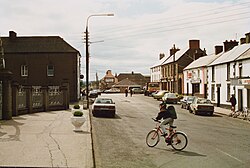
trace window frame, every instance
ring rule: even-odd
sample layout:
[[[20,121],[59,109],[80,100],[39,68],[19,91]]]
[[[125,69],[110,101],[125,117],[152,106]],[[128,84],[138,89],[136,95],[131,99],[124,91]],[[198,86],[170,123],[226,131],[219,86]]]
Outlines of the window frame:
[[[24,64],[25,65],[21,65],[21,76],[24,77],[28,77],[28,65]]]
[[[55,69],[54,65],[50,64],[48,65],[47,66],[47,75],[48,77],[52,77],[55,76]],[[53,68],[50,68],[51,67]]]

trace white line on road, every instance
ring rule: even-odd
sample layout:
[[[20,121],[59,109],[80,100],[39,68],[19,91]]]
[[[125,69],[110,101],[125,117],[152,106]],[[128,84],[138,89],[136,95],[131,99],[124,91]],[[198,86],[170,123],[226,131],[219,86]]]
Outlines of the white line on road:
[[[216,150],[234,159],[242,163],[243,163],[243,161],[225,152],[217,148],[216,149]]]

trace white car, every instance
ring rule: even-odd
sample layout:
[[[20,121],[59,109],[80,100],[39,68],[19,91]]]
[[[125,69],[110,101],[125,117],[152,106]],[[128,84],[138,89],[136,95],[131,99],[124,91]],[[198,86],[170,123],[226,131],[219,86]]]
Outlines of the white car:
[[[190,105],[189,107],[189,111],[190,113],[194,113],[196,115],[200,113],[207,113],[212,116],[214,112],[214,106],[211,102],[210,100],[203,98],[201,98],[195,97],[193,101]]]
[[[98,99],[97,97],[92,105],[92,112],[93,116],[102,116],[105,115],[103,116],[113,117],[114,119],[116,112],[115,102],[110,98],[102,97],[98,97]]]

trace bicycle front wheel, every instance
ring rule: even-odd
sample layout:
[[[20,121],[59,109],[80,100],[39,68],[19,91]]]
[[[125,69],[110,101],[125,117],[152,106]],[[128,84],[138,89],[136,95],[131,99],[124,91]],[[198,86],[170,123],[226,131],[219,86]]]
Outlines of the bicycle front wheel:
[[[153,147],[157,145],[160,139],[160,137],[157,131],[156,130],[152,130],[147,134],[146,139],[146,143],[149,147]]]
[[[188,143],[188,140],[186,134],[182,132],[175,132],[171,137],[171,145],[173,148],[174,149],[178,151],[180,151],[184,149],[184,147],[185,149]]]

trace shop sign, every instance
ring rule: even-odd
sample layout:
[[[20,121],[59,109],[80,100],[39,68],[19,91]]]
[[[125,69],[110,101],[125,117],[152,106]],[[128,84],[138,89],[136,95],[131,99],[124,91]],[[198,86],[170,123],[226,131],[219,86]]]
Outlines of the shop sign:
[[[250,79],[249,78],[247,79],[241,79],[242,84],[245,85],[250,85]]]
[[[191,83],[201,83],[201,79],[193,79],[192,78]]]

